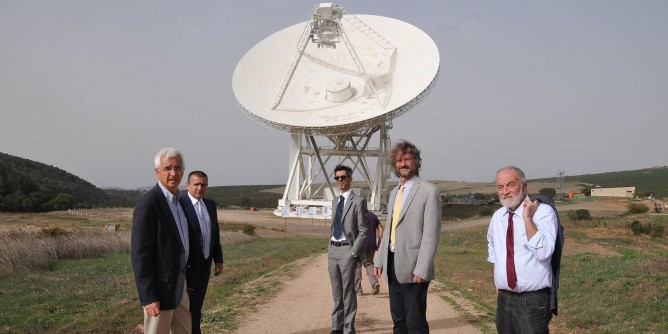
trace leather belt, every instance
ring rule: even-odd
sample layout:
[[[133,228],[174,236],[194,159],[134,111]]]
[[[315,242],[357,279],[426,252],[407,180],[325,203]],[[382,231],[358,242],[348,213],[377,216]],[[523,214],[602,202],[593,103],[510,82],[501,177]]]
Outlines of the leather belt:
[[[550,289],[551,288],[543,288],[543,289],[532,291],[521,292],[517,292],[501,289],[499,291],[504,293],[506,294],[518,296],[524,295],[535,294],[545,294],[549,293]]]
[[[334,241],[330,241],[330,244],[336,247],[345,246],[351,244],[347,241],[340,241],[342,242]]]

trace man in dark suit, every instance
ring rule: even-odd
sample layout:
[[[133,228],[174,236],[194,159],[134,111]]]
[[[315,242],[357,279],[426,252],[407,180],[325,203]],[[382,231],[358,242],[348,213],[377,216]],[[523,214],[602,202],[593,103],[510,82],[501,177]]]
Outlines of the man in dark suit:
[[[401,141],[393,147],[391,163],[396,176],[400,178],[400,184],[391,191],[389,198],[387,223],[374,265],[375,274],[379,277],[384,274],[388,282],[391,315],[394,323],[393,333],[429,333],[429,327],[426,317],[427,290],[430,282],[435,277],[434,260],[440,237],[442,205],[439,191],[434,185],[421,179],[418,175],[421,167],[420,151],[411,142]]]
[[[349,166],[337,165],[334,170],[335,178],[340,194],[332,203],[334,210],[328,252],[328,269],[331,283],[334,302],[334,308],[332,314],[332,333],[355,333],[355,319],[357,308],[357,297],[355,289],[355,268],[360,256],[364,257],[363,246],[367,232],[367,208],[365,199],[355,194],[351,189],[352,177],[352,170]]]
[[[210,278],[212,262],[215,262],[214,276],[219,276],[223,269],[223,254],[221,245],[216,206],[215,202],[204,197],[208,189],[208,177],[203,171],[194,171],[189,174],[186,184],[188,195],[181,198],[181,203],[184,208],[190,224],[190,256],[188,261],[187,280],[188,293],[190,297],[190,310],[192,318],[192,334],[201,334],[200,326],[202,313],[202,307]]]
[[[188,223],[183,209],[178,200],[179,194],[178,188],[184,173],[183,155],[175,148],[163,148],[157,154],[154,161],[158,184],[143,196],[133,212],[131,243],[131,260],[140,302],[144,310],[144,333],[190,333],[192,329],[188,295],[186,291],[186,266],[189,254],[189,238]]]

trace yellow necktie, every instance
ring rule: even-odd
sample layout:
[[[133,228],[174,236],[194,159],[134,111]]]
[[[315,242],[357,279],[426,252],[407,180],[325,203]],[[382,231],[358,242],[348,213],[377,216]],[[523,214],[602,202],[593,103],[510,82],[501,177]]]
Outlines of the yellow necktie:
[[[401,184],[395,205],[393,210],[393,214],[391,226],[391,231],[390,240],[393,247],[394,247],[396,239],[396,227],[398,223],[400,213],[402,206],[402,197],[404,186],[402,185]]]

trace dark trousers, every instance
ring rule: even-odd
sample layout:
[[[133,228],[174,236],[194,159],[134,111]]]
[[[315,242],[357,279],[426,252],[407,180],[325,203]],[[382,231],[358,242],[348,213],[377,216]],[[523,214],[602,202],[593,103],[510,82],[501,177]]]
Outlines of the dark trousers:
[[[542,290],[530,292],[518,293],[501,290],[498,291],[497,300],[496,325],[498,333],[505,334],[539,334],[549,333],[548,325],[551,318],[550,309],[550,290],[548,288]]]
[[[201,328],[200,328],[202,313],[202,308],[208,285],[206,283],[203,287],[195,289],[188,289],[188,293],[190,302],[190,310],[192,321],[192,334],[201,334]]]
[[[393,333],[400,334],[429,333],[429,326],[426,319],[427,299],[427,294],[429,282],[401,284],[397,281],[394,270],[394,253],[388,251],[388,284],[390,303],[390,309],[393,322]]]

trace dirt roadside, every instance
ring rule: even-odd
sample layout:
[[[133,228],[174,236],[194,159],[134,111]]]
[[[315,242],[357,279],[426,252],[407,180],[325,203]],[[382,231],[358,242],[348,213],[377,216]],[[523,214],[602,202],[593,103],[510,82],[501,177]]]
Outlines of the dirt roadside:
[[[256,312],[245,316],[243,323],[235,333],[242,334],[270,333],[287,333],[312,334],[329,333],[331,329],[331,320],[330,316],[333,306],[330,283],[327,271],[327,254],[323,253],[309,258],[301,264],[301,275],[286,284],[283,290],[274,298],[268,302],[258,307]],[[358,298],[358,309],[356,321],[356,328],[358,333],[392,333],[392,323],[389,311],[389,300],[386,283],[382,282],[381,292],[376,296],[371,295],[368,280],[365,276],[363,282],[364,295]],[[481,332],[469,324],[446,302],[440,298],[442,287],[436,282],[432,282],[428,296],[428,304],[427,317],[432,333],[460,333],[465,334]]]

